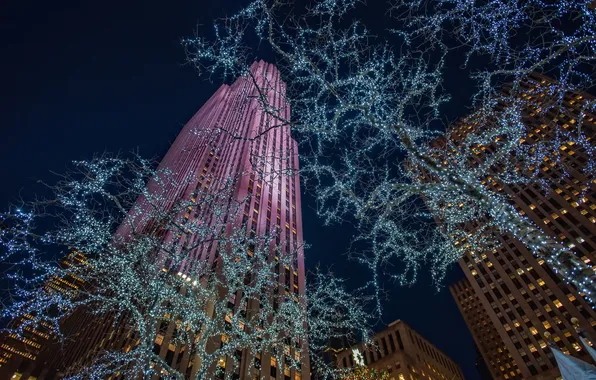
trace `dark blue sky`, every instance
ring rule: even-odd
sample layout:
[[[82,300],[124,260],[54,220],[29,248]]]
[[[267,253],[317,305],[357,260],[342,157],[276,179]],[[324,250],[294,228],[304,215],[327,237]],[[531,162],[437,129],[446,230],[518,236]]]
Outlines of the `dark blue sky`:
[[[40,188],[36,180],[52,180],[51,171],[62,172],[69,161],[91,158],[94,153],[139,150],[146,157],[161,157],[184,124],[218,87],[220,83],[210,83],[199,77],[192,67],[185,65],[180,39],[192,35],[198,24],[208,25],[198,30],[207,30],[211,20],[231,13],[242,2],[237,0],[207,1],[203,0],[141,1],[67,1],[49,2],[37,0],[30,2],[14,1],[0,4],[0,34],[2,58],[0,62],[0,179],[0,208],[22,196],[27,199]],[[424,273],[416,286],[408,287],[388,286],[389,295],[382,323],[388,323],[401,318],[459,363],[468,379],[478,379],[474,366],[475,356],[472,339],[447,288],[437,293]],[[349,244],[351,230],[349,226],[322,227],[312,210],[313,199],[305,193],[303,204],[305,240],[312,246],[307,252],[307,266],[313,268],[318,262],[331,267],[337,275],[358,280],[362,274],[343,255]],[[459,268],[453,268],[445,282],[446,286],[463,276]],[[368,13],[384,12],[379,3],[365,8]]]

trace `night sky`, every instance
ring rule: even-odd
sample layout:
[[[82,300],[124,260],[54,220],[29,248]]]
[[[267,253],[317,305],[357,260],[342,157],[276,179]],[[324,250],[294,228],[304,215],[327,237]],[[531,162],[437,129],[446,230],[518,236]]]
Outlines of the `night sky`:
[[[0,139],[0,206],[4,209],[21,197],[28,199],[41,188],[37,180],[53,181],[50,171],[62,172],[70,161],[90,159],[95,152],[129,152],[137,148],[143,156],[161,158],[184,124],[202,105],[219,86],[219,82],[211,83],[199,77],[192,67],[186,65],[180,39],[192,35],[195,30],[208,31],[212,19],[230,14],[244,2],[236,0],[177,0],[162,2],[152,0],[106,1],[50,1],[7,1],[0,6],[0,112],[1,116]],[[461,365],[467,379],[479,379],[474,367],[475,355],[472,339],[447,288],[449,284],[463,277],[460,268],[453,268],[438,293],[425,272],[421,275],[417,285],[407,288],[387,283],[388,297],[383,318],[379,326],[401,318]],[[304,237],[311,247],[306,253],[307,267],[312,268],[318,263],[333,270],[338,276],[359,280],[363,275],[345,256],[351,235],[351,226],[322,227],[313,210],[313,198],[303,193]],[[369,15],[384,14],[385,3],[371,1],[366,10]],[[455,94],[455,109],[466,101]],[[455,76],[447,81],[460,81]]]

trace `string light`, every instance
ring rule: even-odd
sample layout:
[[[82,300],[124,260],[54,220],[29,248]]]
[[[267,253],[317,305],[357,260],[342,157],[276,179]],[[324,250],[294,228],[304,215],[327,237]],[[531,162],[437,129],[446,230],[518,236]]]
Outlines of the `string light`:
[[[365,329],[369,316],[359,302],[359,296],[347,291],[342,280],[320,272],[315,272],[304,293],[285,287],[280,268],[295,267],[295,256],[302,247],[276,243],[277,229],[263,236],[251,234],[245,225],[228,222],[241,219],[250,196],[238,199],[234,195],[241,175],[222,179],[211,178],[209,190],[202,188],[188,198],[172,204],[170,192],[196,182],[195,178],[180,178],[168,169],[153,169],[149,162],[137,156],[129,159],[104,155],[91,161],[75,162],[75,171],[69,172],[53,189],[57,196],[43,205],[42,212],[16,210],[1,215],[0,240],[4,248],[2,261],[13,263],[7,277],[12,281],[13,300],[1,311],[5,319],[21,318],[19,324],[10,326],[7,331],[18,339],[26,337],[27,331],[43,331],[69,348],[70,321],[91,316],[89,329],[112,326],[113,331],[98,348],[97,355],[74,357],[75,361],[64,363],[66,376],[70,378],[103,378],[116,373],[126,377],[158,375],[165,378],[184,378],[189,373],[159,355],[154,346],[173,345],[181,350],[179,354],[192,353],[187,359],[198,366],[195,370],[197,378],[208,378],[213,368],[229,365],[233,370],[227,377],[241,369],[237,350],[246,350],[250,356],[269,352],[285,370],[303,371],[303,358],[320,355],[332,337]],[[58,265],[44,257],[43,251],[57,248],[74,251]],[[62,222],[42,235],[35,224],[45,218]],[[329,364],[315,358],[311,362],[330,375],[336,371]],[[209,349],[208,341],[221,338],[222,344]],[[213,263],[201,258],[216,249]],[[197,212],[188,218],[189,207]]]
[[[596,294],[591,267],[575,257],[573,252],[555,241],[526,216],[522,216],[510,205],[514,199],[485,184],[488,176],[504,186],[537,183],[545,189],[571,176],[568,161],[558,152],[563,143],[574,142],[583,149],[586,162],[579,169],[585,178],[580,199],[592,188],[594,176],[594,149],[587,134],[587,119],[593,118],[596,102],[588,96],[576,108],[569,108],[568,97],[594,85],[590,64],[596,57],[596,16],[589,0],[555,2],[504,0],[475,1],[441,0],[430,5],[414,1],[394,1],[388,10],[394,26],[388,39],[376,38],[358,19],[358,1],[326,0],[304,14],[296,14],[293,8],[256,0],[243,11],[218,25],[216,40],[204,36],[184,40],[190,62],[203,71],[242,74],[258,53],[245,37],[250,30],[273,49],[288,89],[285,95],[293,110],[292,122],[279,118],[280,124],[289,125],[301,145],[301,176],[317,198],[318,212],[327,224],[356,220],[355,252],[351,256],[373,272],[368,284],[376,295],[378,312],[382,309],[379,297],[383,272],[405,284],[415,282],[421,265],[430,264],[434,281],[440,284],[447,268],[467,252],[491,251],[495,244],[494,232],[512,235],[568,282],[574,285],[592,303]],[[445,63],[454,55],[465,56],[464,65],[471,68],[478,56],[483,69],[466,73],[478,86],[471,103],[475,110],[465,122],[477,123],[463,137],[451,136],[439,122],[451,98],[442,86],[445,77],[456,74]],[[549,136],[526,144],[529,118],[571,112],[577,116],[572,129],[550,126]],[[560,173],[559,178],[540,178],[540,165],[548,157]],[[558,68],[557,81],[535,81],[533,71],[552,72]],[[473,234],[460,228],[467,222],[484,222]],[[289,11],[298,22],[294,28],[284,23]],[[496,141],[496,151],[489,154],[482,149]],[[515,41],[518,35],[529,35],[526,44]]]

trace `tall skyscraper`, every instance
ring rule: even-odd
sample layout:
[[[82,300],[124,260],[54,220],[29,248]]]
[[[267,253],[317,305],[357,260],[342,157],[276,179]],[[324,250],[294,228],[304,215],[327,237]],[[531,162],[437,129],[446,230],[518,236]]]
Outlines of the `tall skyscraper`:
[[[555,379],[559,374],[553,355],[544,339],[544,333],[549,332],[552,339],[562,351],[589,361],[589,357],[579,342],[579,338],[571,322],[572,317],[577,318],[581,327],[593,336],[596,323],[596,313],[575,288],[560,279],[543,260],[536,259],[524,244],[511,236],[495,233],[500,246],[489,252],[468,252],[458,261],[468,279],[452,286],[451,290],[481,353],[495,379]],[[488,176],[485,182],[488,189],[507,194],[520,214],[528,217],[549,236],[567,246],[584,262],[591,265],[596,259],[596,193],[587,187],[586,178],[580,170],[586,163],[587,152],[572,141],[563,141],[558,154],[571,175],[564,177],[556,165],[557,157],[545,157],[538,170],[540,178],[548,180],[551,188],[547,192],[540,183],[504,184]],[[552,137],[557,130],[573,132],[583,111],[583,132],[590,141],[596,134],[595,115],[581,110],[585,99],[595,99],[587,93],[565,93],[562,109],[546,107],[551,100],[540,88],[547,87],[551,79],[534,73],[522,86],[521,98],[534,99],[536,106],[524,110],[523,119],[528,132],[522,143],[533,144]],[[472,126],[459,122],[451,130],[454,141],[466,135]],[[493,146],[478,147],[479,158],[485,149],[491,151]]]
[[[373,336],[371,340],[373,344],[367,346],[361,343],[346,349],[336,355],[337,364],[339,368],[352,368],[360,366],[388,372],[393,380],[403,380],[426,379],[463,380],[464,378],[460,368],[455,362],[401,320],[390,323],[387,328]]]
[[[271,291],[285,296],[289,300],[305,293],[305,276],[299,178],[297,172],[298,166],[297,143],[290,135],[289,126],[281,126],[262,110],[261,99],[266,96],[271,108],[288,121],[291,112],[284,100],[285,85],[281,80],[279,71],[273,65],[260,61],[252,65],[248,76],[239,78],[232,85],[222,85],[183,128],[159,165],[159,172],[167,171],[172,177],[159,190],[162,196],[151,206],[166,210],[183,200],[192,200],[210,193],[214,188],[232,180],[230,201],[241,205],[241,212],[225,218],[228,231],[235,227],[245,226],[247,233],[262,237],[276,229],[276,245],[283,255],[293,255],[291,265],[276,265],[279,276],[278,288]],[[80,365],[91,360],[94,354],[106,349],[130,350],[130,344],[127,340],[130,332],[120,328],[118,321],[114,324],[110,315],[100,317],[83,314],[63,323],[77,337],[75,343],[68,345],[59,353],[51,353],[37,366],[45,368],[47,378],[75,363]],[[232,360],[220,359],[219,365],[226,372],[241,380],[266,377],[296,380],[310,379],[309,359],[305,340],[286,346],[284,353],[300,362],[299,368],[291,368],[284,363],[277,363],[275,355],[267,352],[253,354],[247,347],[238,347],[237,352],[238,366],[234,369]],[[199,356],[193,351],[171,344],[176,324],[172,320],[156,333],[154,352],[188,378],[194,379],[200,365]],[[219,256],[217,244],[209,244],[191,252],[180,265],[172,269],[184,277],[197,264],[215,265]],[[142,196],[129,216],[129,223],[122,223],[116,235],[125,238],[130,235],[131,226],[138,230],[154,222],[149,212],[143,212],[147,206]],[[200,210],[189,207],[181,212],[188,223],[211,223],[213,210]],[[184,236],[178,231],[163,231],[162,239],[183,239],[190,244],[200,237]],[[228,300],[228,307],[239,307],[240,297],[233,295]],[[268,261],[279,260],[276,251],[271,250]],[[149,192],[157,191],[155,182],[149,182]],[[164,258],[164,272],[171,266]]]

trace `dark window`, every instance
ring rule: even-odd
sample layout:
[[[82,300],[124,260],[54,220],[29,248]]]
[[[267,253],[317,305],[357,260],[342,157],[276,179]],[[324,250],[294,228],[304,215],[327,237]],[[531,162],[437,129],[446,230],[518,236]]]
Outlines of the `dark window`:
[[[382,337],[381,339],[383,351],[385,356],[386,355],[389,353],[385,337]]]
[[[401,349],[399,350],[403,350],[404,348],[402,341],[401,336],[399,331],[396,331],[396,335],[398,343],[399,348]]]
[[[168,349],[165,359],[165,361],[171,365],[173,360],[174,355],[174,351]]]
[[[389,343],[391,348],[391,352],[395,352],[396,350],[394,341],[393,334],[390,333],[389,336]]]

